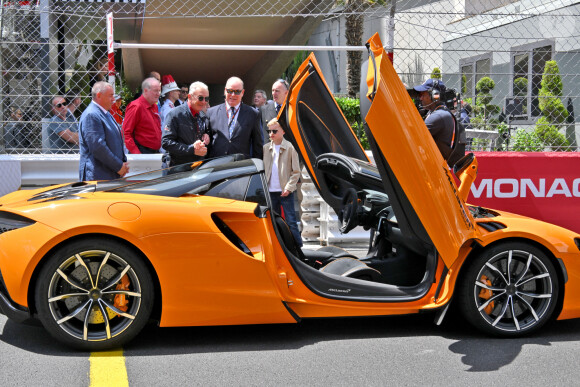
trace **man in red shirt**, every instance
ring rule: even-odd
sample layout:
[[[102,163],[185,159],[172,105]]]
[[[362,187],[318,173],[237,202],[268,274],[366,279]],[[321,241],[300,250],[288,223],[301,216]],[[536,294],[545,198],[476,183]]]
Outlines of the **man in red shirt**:
[[[127,106],[124,121],[122,126],[125,138],[125,144],[128,150],[132,154],[143,154],[159,153],[161,146],[161,123],[157,105],[158,100],[161,93],[161,85],[159,81],[154,78],[146,78],[142,84],[142,95]]]

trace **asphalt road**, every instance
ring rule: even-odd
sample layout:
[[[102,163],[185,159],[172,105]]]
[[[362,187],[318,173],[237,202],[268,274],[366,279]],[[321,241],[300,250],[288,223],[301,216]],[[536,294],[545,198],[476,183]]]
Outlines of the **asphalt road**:
[[[309,320],[296,325],[174,328],[148,328],[124,349],[124,354],[129,385],[134,386],[202,386],[251,386],[255,385],[322,386],[396,385],[465,386],[575,385],[580,379],[578,352],[580,336],[580,320],[556,322],[532,337],[512,340],[488,338],[451,319],[441,327],[434,326],[431,315],[370,318]],[[3,386],[90,386],[89,353],[73,351],[53,341],[42,327],[18,325],[0,315],[0,373]]]

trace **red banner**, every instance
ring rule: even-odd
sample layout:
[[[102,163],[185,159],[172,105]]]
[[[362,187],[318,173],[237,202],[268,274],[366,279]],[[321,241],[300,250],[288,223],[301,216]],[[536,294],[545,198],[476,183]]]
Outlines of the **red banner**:
[[[468,203],[494,209],[520,214],[558,225],[580,233],[580,152],[475,152],[479,165],[477,178],[471,188]]]

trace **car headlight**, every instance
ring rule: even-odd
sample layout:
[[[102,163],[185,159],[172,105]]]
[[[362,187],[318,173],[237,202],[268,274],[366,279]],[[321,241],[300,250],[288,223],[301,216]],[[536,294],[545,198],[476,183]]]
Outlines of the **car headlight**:
[[[16,214],[11,213],[2,211],[0,211],[0,234],[17,229],[25,227],[31,225],[35,223],[35,221]]]

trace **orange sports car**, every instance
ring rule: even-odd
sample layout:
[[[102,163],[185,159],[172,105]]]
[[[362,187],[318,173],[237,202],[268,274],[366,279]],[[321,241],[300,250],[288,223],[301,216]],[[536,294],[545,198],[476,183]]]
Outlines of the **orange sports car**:
[[[534,332],[551,320],[580,317],[580,236],[566,229],[513,214],[468,205],[464,202],[477,171],[477,159],[467,154],[450,171],[387,56],[377,35],[368,41],[369,57],[360,105],[375,164],[371,164],[328,89],[313,55],[299,68],[279,118],[289,140],[293,143],[322,197],[339,215],[343,233],[362,225],[371,233],[368,254],[360,260],[342,249],[327,247],[316,251],[298,248],[285,221],[271,209],[262,160],[229,156],[106,182],[82,182],[12,193],[0,199],[0,310],[10,318],[19,321],[37,318],[57,340],[84,350],[100,350],[125,344],[152,321],[162,326],[292,323],[308,318],[407,314],[434,311],[439,323],[452,303],[476,327],[490,334],[512,337]]]

